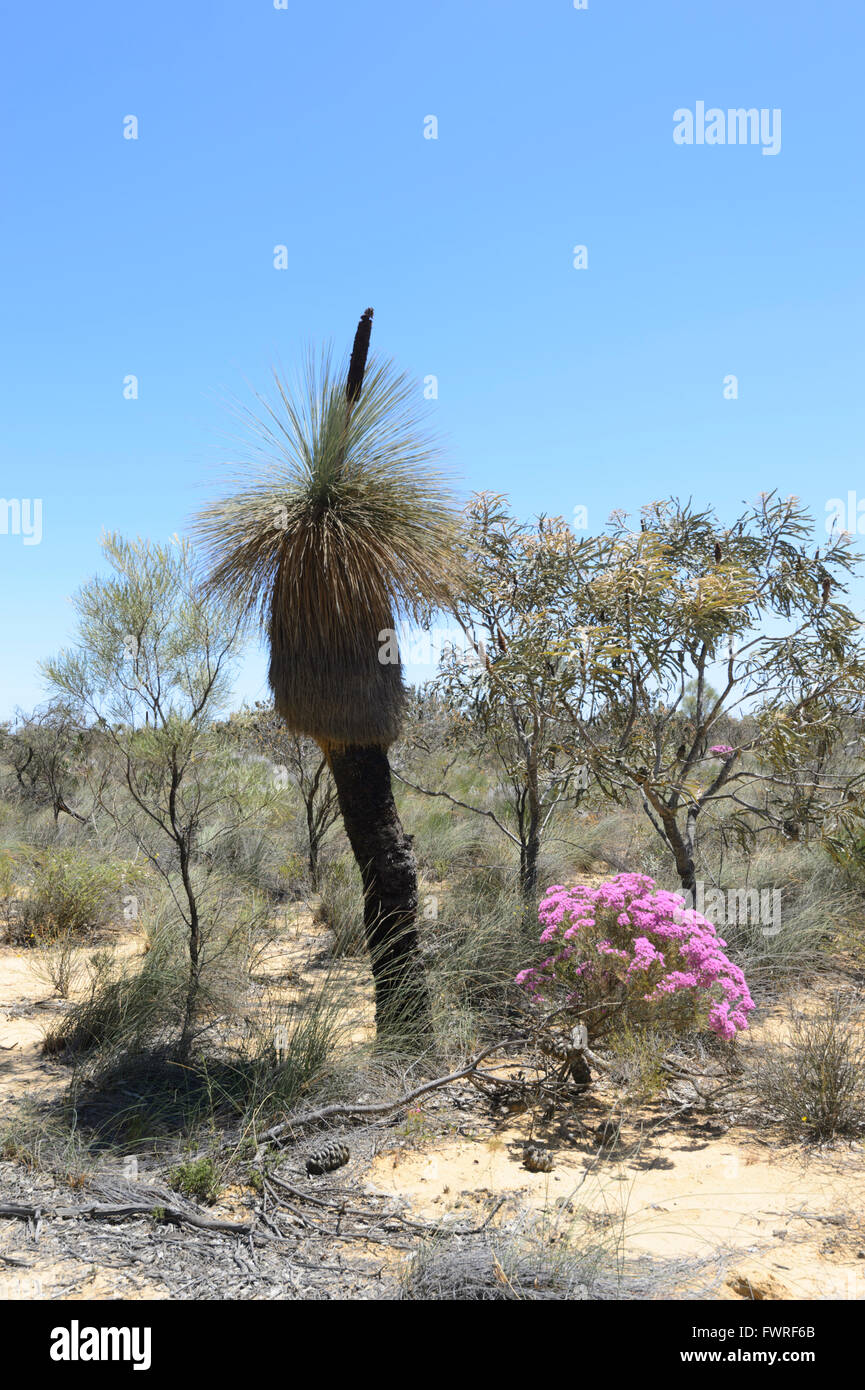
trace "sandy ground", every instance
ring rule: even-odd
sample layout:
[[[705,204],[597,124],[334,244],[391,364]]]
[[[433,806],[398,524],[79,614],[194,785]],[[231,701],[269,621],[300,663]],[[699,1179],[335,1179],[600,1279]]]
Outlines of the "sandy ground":
[[[702,1139],[672,1132],[640,1145],[639,1134],[625,1139],[626,1156],[595,1161],[586,1154],[550,1142],[556,1164],[551,1174],[531,1174],[521,1166],[522,1146],[529,1134],[528,1122],[517,1122],[488,1137],[429,1146],[425,1151],[388,1154],[377,1158],[370,1176],[375,1185],[409,1197],[416,1212],[429,1216],[448,1210],[461,1215],[492,1195],[516,1191],[528,1207],[547,1212],[551,1223],[564,1232],[578,1224],[605,1226],[624,1255],[645,1253],[669,1258],[723,1251],[736,1253],[727,1296],[824,1299],[865,1299],[865,1162],[860,1151],[805,1156],[732,1136]]]
[[[53,997],[50,984],[39,978],[33,951],[0,946],[0,1094],[4,1107],[9,1101],[25,1097],[47,1099],[62,1091],[63,1077],[59,1068],[41,1055],[40,1047],[45,1033],[64,1011],[64,1002]]]
[[[532,1131],[530,1116],[512,1117],[497,1123],[468,1108],[459,1126],[441,1124],[441,1102],[411,1113],[398,1146],[378,1155],[363,1178],[367,1186],[405,1198],[420,1217],[482,1215],[502,1195],[517,1197],[561,1232],[580,1227],[607,1231],[621,1253],[676,1257],[724,1252],[731,1257],[722,1298],[865,1299],[865,1146],[847,1143],[811,1150],[781,1142],[776,1136],[699,1117],[657,1127],[650,1112],[634,1110],[624,1118],[617,1146],[605,1149],[590,1128],[605,1112],[595,1099],[575,1129],[559,1126],[555,1133]],[[68,1077],[63,1067],[40,1053],[41,1040],[65,1007],[39,973],[35,951],[0,946],[0,1097],[4,1108],[22,1099],[48,1099],[61,1093]],[[29,1253],[26,1268],[13,1253],[4,1264],[0,1255],[0,1298],[161,1298],[167,1293],[155,1270],[95,1267],[74,1257],[46,1264]],[[259,977],[289,998],[317,985],[312,961],[327,939],[307,916],[289,927],[261,961]],[[373,1022],[368,970],[362,961],[346,967],[347,1036],[357,1042],[370,1038]],[[530,1138],[542,1141],[554,1152],[554,1171],[533,1175],[521,1165],[523,1145]],[[214,1210],[242,1221],[247,1210],[242,1189],[231,1189]],[[141,939],[129,933],[117,937],[115,949],[132,954],[142,949]],[[770,1014],[761,1024],[766,1034],[778,1034],[779,1018]]]

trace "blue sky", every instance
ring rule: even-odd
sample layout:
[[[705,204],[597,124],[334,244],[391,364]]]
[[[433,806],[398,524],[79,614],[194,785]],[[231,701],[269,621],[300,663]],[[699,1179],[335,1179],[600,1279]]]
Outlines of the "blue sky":
[[[70,639],[73,613],[66,599],[98,566],[102,528],[162,538],[182,529],[210,488],[232,424],[224,398],[265,384],[272,361],[291,368],[310,338],[348,345],[360,310],[375,306],[374,345],[417,376],[438,376],[436,418],[461,488],[509,492],[519,513],[588,511],[591,530],[610,514],[674,492],[729,513],[764,489],[798,494],[814,509],[820,533],[828,499],[854,491],[864,500],[861,82],[865,11],[846,0],[811,3],[594,0],[581,12],[568,0],[365,0],[267,1],[69,5],[51,1],[15,8],[6,22],[0,105],[0,302],[0,496],[43,500],[42,541],[0,534],[5,658],[0,666],[0,718],[43,697],[35,664]],[[781,109],[781,152],[766,156],[759,146],[674,144],[674,111],[705,107]],[[251,655],[237,695],[263,695],[263,661]],[[588,268],[573,269],[573,246],[588,247]],[[274,270],[274,246],[288,247],[288,270]],[[125,116],[138,117],[138,140],[123,139]],[[438,140],[423,139],[425,116],[437,116]],[[738,377],[739,399],[723,398],[726,375]],[[128,374],[139,378],[139,399],[123,399]]]

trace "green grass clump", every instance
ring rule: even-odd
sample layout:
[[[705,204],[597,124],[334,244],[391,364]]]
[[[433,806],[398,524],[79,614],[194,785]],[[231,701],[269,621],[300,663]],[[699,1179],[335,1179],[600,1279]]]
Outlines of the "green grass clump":
[[[169,1172],[169,1181],[172,1188],[188,1197],[209,1203],[215,1201],[221,1188],[221,1174],[213,1158],[208,1156],[204,1156],[175,1165]]]
[[[131,866],[109,862],[97,862],[78,849],[48,849],[33,857],[26,894],[19,905],[21,927],[27,940],[32,943],[64,936],[85,937],[106,926],[119,911],[121,890],[136,876]]]
[[[318,888],[320,903],[315,913],[315,918],[333,932],[332,954],[337,957],[360,957],[366,954],[366,945],[362,888],[356,866],[347,857],[327,862],[320,871]]]

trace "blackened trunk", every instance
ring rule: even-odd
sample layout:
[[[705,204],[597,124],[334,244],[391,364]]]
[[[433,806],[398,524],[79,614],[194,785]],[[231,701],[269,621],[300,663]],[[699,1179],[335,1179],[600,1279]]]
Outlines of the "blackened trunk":
[[[696,872],[693,858],[688,848],[677,835],[675,838],[667,837],[673,852],[680,883],[686,898],[686,905],[692,908],[696,906]]]
[[[352,746],[328,751],[344,824],[363,881],[365,930],[375,984],[377,1034],[381,1039],[422,1044],[430,1036],[430,1005],[416,928],[418,899],[416,863],[410,840],[404,833],[393,797],[389,761],[383,748],[372,746]]]
[[[528,839],[521,847],[521,864],[520,883],[523,899],[532,904],[536,895],[538,876],[538,861],[540,850],[540,838],[536,831],[531,830]]]
[[[673,854],[679,879],[686,898],[686,905],[695,909],[697,892],[696,885],[695,849],[697,819],[693,813],[689,813],[684,835],[681,831],[674,812],[662,812],[663,835]]]
[[[319,886],[319,838],[315,822],[314,808],[311,796],[306,804],[308,833],[308,865],[310,873],[310,879],[313,889],[317,891]]]

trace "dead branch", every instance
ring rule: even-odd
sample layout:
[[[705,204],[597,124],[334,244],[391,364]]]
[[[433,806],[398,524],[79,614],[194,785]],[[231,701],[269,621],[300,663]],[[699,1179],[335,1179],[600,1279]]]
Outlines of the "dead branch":
[[[36,1220],[42,1218],[71,1219],[85,1218],[106,1219],[119,1219],[141,1216],[152,1216],[156,1210],[161,1219],[178,1225],[187,1224],[202,1230],[241,1234],[250,1234],[254,1228],[254,1222],[238,1223],[209,1218],[172,1206],[151,1202],[110,1205],[96,1203],[88,1205],[52,1208],[19,1204],[0,1203],[0,1217],[27,1220]]]
[[[355,1103],[335,1103],[288,1119],[272,1127],[261,1136],[260,1144],[276,1139],[287,1131],[327,1119],[342,1117],[383,1115],[401,1108],[424,1095],[468,1077],[482,1060],[501,1048],[527,1043],[526,1037],[516,1037],[503,1040],[484,1049],[461,1068],[445,1076],[427,1082],[393,1101],[363,1104]]]

